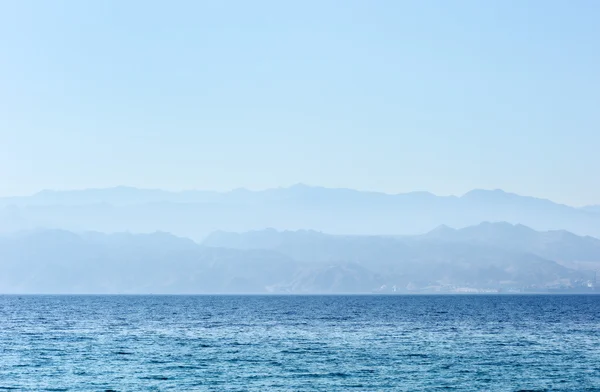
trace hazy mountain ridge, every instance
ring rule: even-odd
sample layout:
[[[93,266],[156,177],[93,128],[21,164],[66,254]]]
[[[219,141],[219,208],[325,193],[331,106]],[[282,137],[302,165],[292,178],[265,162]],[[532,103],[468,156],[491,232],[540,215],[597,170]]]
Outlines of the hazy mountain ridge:
[[[329,235],[314,231],[279,231],[272,229],[242,233],[215,232],[208,236],[204,242],[205,245],[245,249],[271,249],[286,253],[291,253],[309,248],[315,250],[325,243],[330,247],[334,244],[339,244],[339,250],[347,250],[349,254],[357,255],[352,247],[358,245],[364,248],[375,245],[378,249],[388,247],[412,249],[416,247],[448,244],[463,244],[494,247],[499,250],[522,252],[557,261],[589,261],[600,262],[600,239],[589,236],[579,236],[563,230],[539,232],[520,224],[515,225],[505,222],[484,222],[479,225],[456,229],[443,225],[423,235],[393,237],[389,236],[351,236]]]
[[[585,206],[581,208],[583,210],[587,212],[597,213],[600,214],[600,205],[592,205],[588,206]]]
[[[493,223],[485,222],[479,225],[456,230],[443,226],[419,237],[426,239],[431,239],[454,242],[475,242],[487,244],[501,248],[531,253],[546,258],[557,261],[589,261],[600,262],[600,240],[590,236],[579,236],[564,230],[555,230],[540,232],[520,224],[514,225],[504,222]]]
[[[220,249],[203,247],[187,239],[177,237],[167,233],[135,234],[122,233],[110,235],[95,233],[78,234],[57,230],[42,230],[15,235],[0,237],[0,292],[67,293],[226,293],[251,293],[266,292],[266,287],[287,278],[288,269],[293,269],[295,262],[280,254],[266,250],[241,251],[233,249]]]
[[[346,188],[330,188],[318,186],[311,186],[300,183],[289,187],[270,188],[263,190],[251,190],[240,188],[224,192],[205,190],[170,191],[158,189],[148,189],[123,186],[104,188],[73,190],[44,190],[29,196],[7,197],[0,197],[0,205],[14,205],[18,206],[31,205],[78,205],[106,203],[116,205],[168,202],[179,203],[232,202],[249,203],[267,201],[274,202],[294,199],[303,200],[314,199],[318,201],[343,200],[354,202],[362,201],[368,203],[389,201],[448,201],[465,200],[482,202],[517,200],[556,206],[571,207],[545,199],[519,195],[498,189],[493,190],[477,189],[472,190],[461,196],[440,196],[424,191],[417,191],[395,194],[372,191],[364,191]],[[598,206],[590,206],[581,208],[593,208]]]
[[[462,196],[437,196],[427,192],[392,194],[307,186],[300,184],[291,187],[254,191],[239,189],[228,192],[198,191],[171,192],[123,187],[74,191],[44,191],[29,197],[0,199],[0,231],[7,232],[41,227],[83,231],[121,232],[128,231],[141,233],[164,231],[199,240],[217,230],[241,232],[273,227],[279,230],[297,230],[307,228],[334,234],[377,235],[425,233],[442,224],[454,227],[465,227],[478,224],[483,221],[503,221],[522,224],[537,230],[553,230],[564,229],[577,234],[600,236],[600,214],[585,208],[577,208],[555,203],[548,200],[522,196],[498,190],[474,190]]]
[[[38,230],[0,236],[0,292],[91,293],[360,293],[382,291],[413,292],[417,290],[444,290],[462,286],[492,289],[518,288],[527,286],[546,287],[589,278],[589,274],[571,269],[533,253],[521,243],[509,248],[493,230],[523,231],[532,229],[504,224],[483,224],[475,227],[461,230],[445,229],[441,239],[439,229],[425,235],[400,237],[328,235],[314,231],[280,232],[273,229],[241,234],[218,232],[212,235],[202,244],[166,233],[138,234],[125,233],[109,234],[86,232],[79,234],[62,230]],[[574,236],[570,235],[550,236],[556,244],[584,241],[596,246],[599,240]]]
[[[396,194],[340,188],[329,188],[298,184],[288,187],[272,188],[258,191],[241,188],[223,192],[203,190],[170,191],[158,189],[147,189],[124,186],[105,188],[73,190],[44,190],[29,196],[7,197],[0,197],[0,206],[13,205],[17,206],[34,205],[78,205],[106,203],[116,205],[169,202],[178,203],[233,202],[249,203],[256,202],[315,198],[322,201],[324,196],[344,197],[348,200],[354,201],[363,200],[369,202],[375,200],[379,201],[397,198],[427,197],[436,198],[445,196],[437,196],[427,192],[415,192]],[[446,196],[449,198],[457,198],[454,196]]]

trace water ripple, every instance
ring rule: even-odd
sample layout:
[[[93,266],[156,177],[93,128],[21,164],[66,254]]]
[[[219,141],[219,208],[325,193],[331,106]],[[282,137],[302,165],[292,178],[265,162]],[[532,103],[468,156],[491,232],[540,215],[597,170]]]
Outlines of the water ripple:
[[[600,380],[600,296],[197,296],[0,296],[0,390],[37,391],[143,391],[147,390],[252,391],[278,390],[297,391],[436,391],[599,391]]]

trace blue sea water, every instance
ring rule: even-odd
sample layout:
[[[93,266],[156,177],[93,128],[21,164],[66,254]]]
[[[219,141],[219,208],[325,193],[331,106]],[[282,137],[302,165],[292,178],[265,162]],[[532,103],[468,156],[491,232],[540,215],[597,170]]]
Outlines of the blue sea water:
[[[437,390],[474,391],[600,391],[600,296],[548,296],[0,296],[0,390],[47,391],[372,391],[433,391]]]

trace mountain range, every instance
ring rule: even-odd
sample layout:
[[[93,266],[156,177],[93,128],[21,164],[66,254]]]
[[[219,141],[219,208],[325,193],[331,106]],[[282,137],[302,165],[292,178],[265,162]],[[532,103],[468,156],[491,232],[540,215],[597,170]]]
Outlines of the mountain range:
[[[81,232],[51,229],[24,231],[0,236],[0,293],[290,293],[455,292],[460,289],[498,291],[521,290],[527,288],[543,292],[547,287],[584,286],[594,279],[593,269],[600,265],[600,240],[563,231],[539,232],[524,226],[505,223],[484,223],[457,230],[443,225],[425,234],[409,236],[333,235],[310,230],[282,231],[271,229],[241,233],[213,232],[201,243],[162,232],[148,234]]]
[[[484,221],[503,221],[515,224],[522,224],[537,230],[567,230],[578,235],[600,236],[600,211],[597,206],[577,208],[538,198],[517,195],[499,190],[473,190],[461,196],[438,196],[425,192],[394,194],[316,187],[299,184],[291,187],[254,191],[239,189],[228,192],[200,191],[173,192],[122,187],[71,191],[43,191],[28,197],[0,198],[0,233],[41,228],[56,228],[74,231],[130,232],[145,233],[164,231],[200,241],[210,233],[218,230],[242,232],[272,227],[281,230],[311,229],[334,234],[373,235],[407,235],[427,232],[443,224],[460,228],[478,224]]]

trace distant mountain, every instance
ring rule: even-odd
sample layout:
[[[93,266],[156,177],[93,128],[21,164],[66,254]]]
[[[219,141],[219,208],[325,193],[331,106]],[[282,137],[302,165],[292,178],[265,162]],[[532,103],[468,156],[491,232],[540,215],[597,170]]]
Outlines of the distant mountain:
[[[123,187],[74,191],[44,191],[29,197],[0,199],[0,233],[44,227],[81,231],[121,232],[129,231],[138,233],[164,231],[199,240],[216,230],[243,232],[271,227],[281,230],[296,230],[308,228],[335,234],[371,235],[405,235],[427,232],[442,224],[460,228],[478,224],[483,221],[504,221],[514,224],[522,224],[537,230],[567,230],[576,234],[600,236],[600,215],[591,208],[576,208],[541,199],[516,195],[499,190],[474,190],[460,197],[450,196],[438,196],[425,192],[394,194],[314,187],[299,184],[291,187],[254,191],[239,189],[228,192],[196,191],[172,192]]]
[[[518,281],[522,284],[548,284],[559,276],[572,276],[572,269],[585,271],[582,276],[593,277],[593,270],[600,268],[600,240],[592,237],[582,237],[566,231],[553,231],[539,232],[522,225],[514,225],[504,222],[486,223],[457,230],[446,226],[441,226],[423,235],[391,237],[387,236],[343,236],[329,235],[313,231],[277,231],[272,229],[243,233],[216,232],[207,237],[203,245],[244,249],[270,249],[300,261],[309,260],[324,263],[348,262],[364,266],[385,276],[410,276],[412,280],[422,285],[428,282],[450,282],[467,284],[476,281],[480,284],[495,281],[494,286],[501,280]]]
[[[242,234],[216,233],[201,244],[166,233],[136,234],[125,233],[107,234],[92,232],[77,233],[61,230],[35,230],[0,236],[0,293],[361,293],[384,292],[452,292],[458,288],[504,290],[531,287],[541,290],[549,286],[579,284],[590,279],[590,274],[572,269],[517,247],[509,249],[489,240],[432,237],[424,236],[398,237],[329,235],[312,231],[282,232],[271,230]]]
[[[539,232],[520,224],[514,225],[504,222],[493,223],[485,222],[478,225],[456,230],[443,226],[419,237],[426,239],[442,241],[484,244],[504,249],[531,253],[551,260],[571,262],[576,261],[587,261],[600,262],[600,239],[588,236],[579,236],[564,230],[558,230]]]
[[[600,205],[594,205],[590,206],[586,206],[581,208],[582,211],[596,213],[600,214]]]
[[[39,230],[0,237],[0,292],[5,293],[262,293],[269,292],[269,287],[290,279],[296,271],[296,262],[278,253],[266,250],[241,251],[233,249],[219,249],[203,247],[189,240],[162,233],[136,235],[124,233],[109,235],[94,233],[77,234],[60,230]]]
[[[287,231],[281,232],[271,229],[240,234],[236,233],[214,232],[204,242],[205,246],[245,249],[269,249],[288,256],[296,260],[323,263],[350,263],[367,268],[383,277],[385,282],[417,283],[421,285],[450,284],[470,284],[498,286],[501,281],[533,285],[547,284],[565,278],[573,277],[574,271],[557,262],[580,261],[600,262],[600,240],[589,237],[581,237],[565,232],[537,232],[524,226],[504,223],[485,223],[480,225],[457,230],[442,226],[424,235],[395,237],[385,236],[343,236],[329,235],[313,231]],[[591,277],[589,272],[582,275]]]
[[[489,247],[504,251],[528,253],[554,261],[585,261],[600,262],[600,239],[588,236],[579,236],[563,230],[539,232],[520,224],[515,225],[504,222],[485,222],[478,225],[455,229],[443,225],[423,235],[395,237],[375,236],[334,236],[312,231],[286,231],[280,232],[273,229],[243,233],[214,232],[205,239],[204,245],[242,249],[269,249],[278,251],[296,258],[322,259],[329,260],[332,254],[339,255],[346,251],[346,259],[360,256],[361,252],[368,248],[378,249],[388,253],[392,248],[398,253],[400,246],[411,250],[418,246],[436,244],[462,244]],[[384,259],[385,255],[379,255],[376,259]]]

